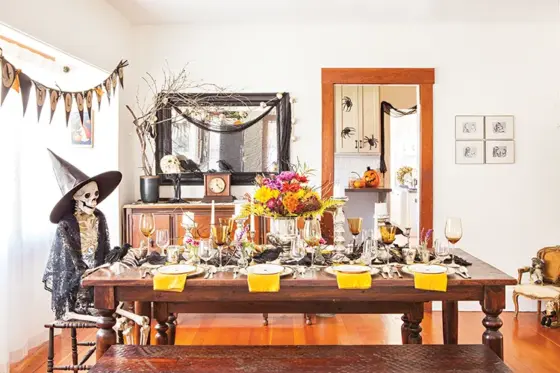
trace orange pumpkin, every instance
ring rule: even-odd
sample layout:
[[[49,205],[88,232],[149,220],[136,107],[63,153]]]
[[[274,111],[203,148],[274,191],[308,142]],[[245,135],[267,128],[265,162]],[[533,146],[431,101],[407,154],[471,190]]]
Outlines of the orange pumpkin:
[[[362,179],[357,179],[353,181],[353,187],[356,188],[364,188],[366,185],[365,181]]]
[[[367,169],[364,173],[363,178],[367,187],[375,187],[379,186],[380,182],[380,178],[379,173],[375,170],[374,170],[369,167],[367,167]]]

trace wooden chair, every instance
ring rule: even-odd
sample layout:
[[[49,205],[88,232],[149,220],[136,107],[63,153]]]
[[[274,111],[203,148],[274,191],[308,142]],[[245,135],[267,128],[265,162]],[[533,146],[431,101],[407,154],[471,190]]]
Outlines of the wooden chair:
[[[537,314],[541,314],[542,301],[560,301],[560,246],[548,247],[542,249],[537,252],[537,258],[542,259],[545,264],[543,271],[544,284],[522,284],[522,278],[523,274],[530,271],[530,267],[518,268],[518,285],[515,286],[513,293],[513,300],[515,308],[515,317],[517,318],[519,312],[518,299],[520,295],[537,301]]]
[[[49,329],[48,355],[47,358],[47,373],[51,373],[55,371],[74,371],[72,372],[87,371],[93,367],[85,364],[95,351],[96,342],[79,342],[77,339],[77,329],[97,328],[96,323],[84,321],[69,321],[57,320],[51,323],[45,324],[45,328]],[[54,366],[54,329],[70,329],[71,337],[72,365],[58,366]],[[90,348],[79,362],[78,346],[89,346]]]

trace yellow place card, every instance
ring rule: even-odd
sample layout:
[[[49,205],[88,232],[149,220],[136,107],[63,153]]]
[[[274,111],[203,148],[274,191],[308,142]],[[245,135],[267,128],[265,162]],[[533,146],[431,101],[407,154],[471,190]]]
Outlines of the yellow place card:
[[[369,271],[361,273],[348,273],[336,272],[337,283],[339,289],[367,289],[371,288],[372,282],[372,277]]]
[[[278,292],[280,288],[280,274],[268,274],[264,275],[249,273],[247,277],[249,292]]]
[[[432,274],[418,273],[414,273],[414,283],[416,289],[425,290],[445,292],[447,291],[447,284],[448,280],[447,277],[447,273]]]
[[[153,280],[153,289],[160,291],[183,292],[186,283],[187,275],[188,274],[171,275],[159,273],[155,273]]]

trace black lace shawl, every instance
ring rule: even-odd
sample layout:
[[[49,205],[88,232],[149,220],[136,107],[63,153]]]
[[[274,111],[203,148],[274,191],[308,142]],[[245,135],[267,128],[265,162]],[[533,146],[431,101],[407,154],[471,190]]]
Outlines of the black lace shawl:
[[[79,301],[92,302],[92,295],[90,289],[80,289],[81,276],[88,267],[82,258],[80,232],[78,222],[72,213],[66,215],[59,221],[43,278],[45,289],[51,292],[51,307],[57,319],[61,318],[68,310],[82,314],[85,310],[82,304],[78,306]],[[101,211],[95,209],[95,214],[98,219],[98,246],[95,253],[95,267],[104,263],[104,259],[110,249],[109,234],[105,217]],[[79,291],[84,296],[78,296]]]

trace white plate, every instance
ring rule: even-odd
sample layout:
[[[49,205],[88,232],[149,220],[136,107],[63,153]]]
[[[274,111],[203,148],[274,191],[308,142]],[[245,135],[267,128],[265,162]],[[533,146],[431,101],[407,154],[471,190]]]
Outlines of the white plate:
[[[336,275],[336,271],[334,270],[332,266],[325,268],[325,272],[331,275]],[[373,275],[375,275],[380,273],[380,270],[377,268],[371,268],[370,270],[370,274]],[[338,265],[337,267],[339,267]]]
[[[410,274],[419,273],[434,274],[447,272],[448,276],[449,275],[455,274],[455,269],[438,265],[416,264],[412,265],[404,266],[400,269],[405,273]]]
[[[248,267],[248,272],[254,274],[264,275],[279,274],[283,272],[284,271],[284,267],[280,265],[272,264],[259,264],[252,266]]]
[[[293,273],[293,269],[288,267],[282,267],[284,268],[282,273],[280,273],[281,278],[282,277],[290,275],[294,274]],[[247,276],[247,271],[245,268],[241,268],[239,272],[239,274],[246,276]]]
[[[178,265],[174,265],[164,266],[158,268],[158,272],[164,274],[187,274],[195,272],[197,269],[197,267],[193,265],[179,264]]]
[[[357,265],[337,265],[339,266],[330,267],[335,271],[346,273],[361,273],[369,271],[367,266]]]

